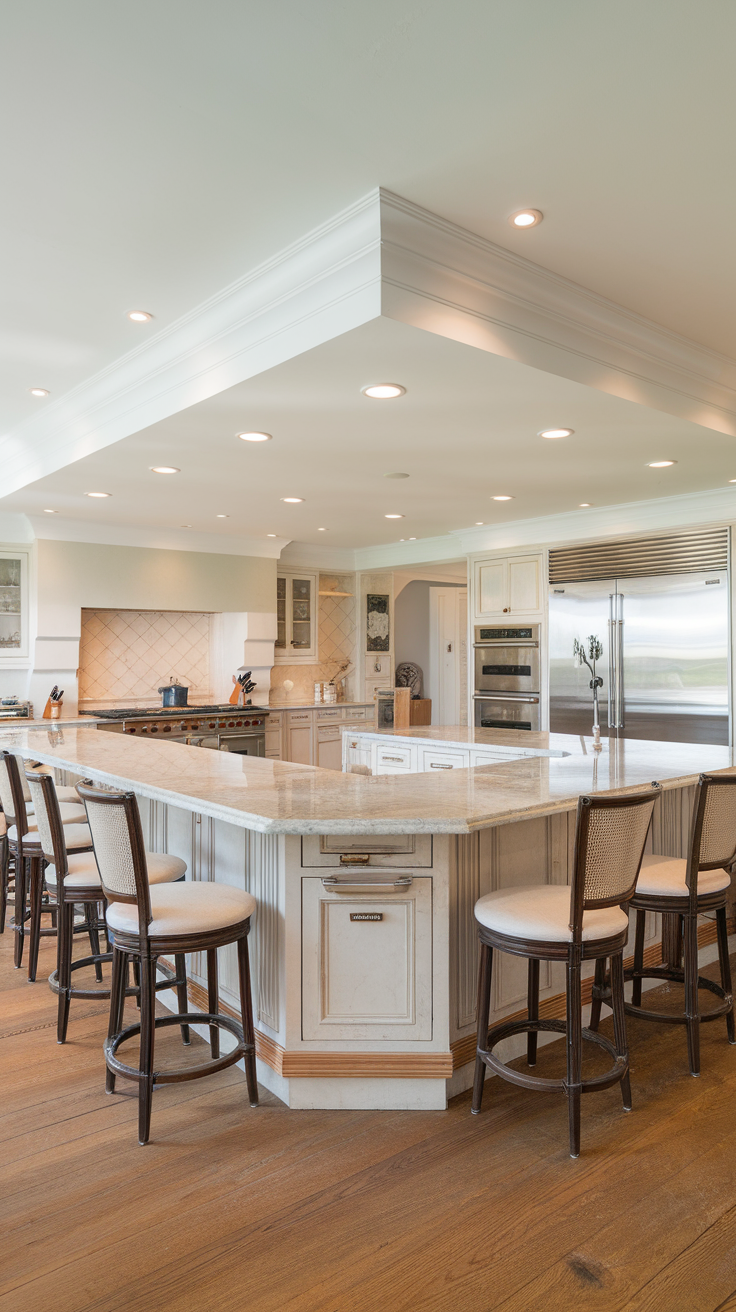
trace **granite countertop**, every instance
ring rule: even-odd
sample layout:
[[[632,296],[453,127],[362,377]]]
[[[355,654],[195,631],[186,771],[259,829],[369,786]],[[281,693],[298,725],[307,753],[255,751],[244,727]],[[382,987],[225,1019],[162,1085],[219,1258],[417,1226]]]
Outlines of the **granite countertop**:
[[[273,710],[327,709],[345,707],[376,707],[374,701],[341,701],[329,703],[324,702],[272,701],[263,709]]]
[[[144,741],[116,734],[90,733],[77,726],[0,730],[0,747],[103,782],[136,790],[142,795],[263,833],[322,834],[461,833],[574,808],[579,795],[604,791],[623,792],[647,787],[656,779],[666,788],[692,784],[700,772],[733,768],[732,752],[727,747],[618,740],[594,754],[590,740],[582,740],[579,752],[563,757],[529,757],[468,770],[384,776],[361,776],[261,758],[238,756],[165,741]]]
[[[572,753],[586,754],[585,739],[575,736],[535,732],[476,728],[472,726],[413,726],[406,729],[378,729],[367,727],[363,734],[377,739],[392,738],[421,745],[436,744],[440,747],[451,746],[463,750],[470,746],[498,749],[502,754],[517,752],[529,755],[564,755]],[[359,734],[361,730],[355,729],[352,733]]]
[[[18,719],[8,719],[0,718],[0,731],[10,727],[27,726],[42,727],[54,725],[60,726],[85,725],[95,725],[102,722],[99,717],[91,715],[74,713],[66,714],[62,713],[60,719],[56,720],[44,719],[42,715]]]

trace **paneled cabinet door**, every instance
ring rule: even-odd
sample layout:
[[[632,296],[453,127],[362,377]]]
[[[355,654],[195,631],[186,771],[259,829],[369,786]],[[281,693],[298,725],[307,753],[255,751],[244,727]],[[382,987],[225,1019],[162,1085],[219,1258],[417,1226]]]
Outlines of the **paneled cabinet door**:
[[[476,561],[474,582],[476,618],[494,618],[540,613],[542,606],[541,581],[541,556],[532,555],[481,561]]]
[[[321,878],[302,878],[302,959],[303,965],[302,1016],[303,1040],[382,1041],[432,1040],[432,877],[414,875],[407,887],[366,889],[341,892],[325,887]],[[387,870],[380,878],[390,880],[395,876]],[[404,872],[396,872],[396,878],[407,877]]]

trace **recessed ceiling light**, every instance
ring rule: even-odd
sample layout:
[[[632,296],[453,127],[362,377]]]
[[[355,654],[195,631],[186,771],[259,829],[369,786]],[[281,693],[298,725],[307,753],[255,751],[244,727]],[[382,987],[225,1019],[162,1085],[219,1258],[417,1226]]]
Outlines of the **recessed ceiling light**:
[[[216,517],[219,518],[228,518],[229,516],[230,515],[222,514],[217,514]]]
[[[411,537],[407,540],[412,541],[418,540],[415,538],[417,537]]]
[[[592,503],[579,503],[579,508],[590,508]]]
[[[134,322],[149,322],[153,317],[152,313],[140,310],[135,310],[127,312],[127,317]]]
[[[736,479],[732,479],[728,481],[730,482],[728,483],[736,483]]]
[[[476,521],[475,524],[475,526],[483,526],[484,521]]]
[[[278,535],[271,533],[269,533],[265,535],[270,538],[274,538]]]
[[[540,431],[538,434],[541,438],[550,439],[555,439],[564,438],[573,435],[574,431],[570,428],[552,428]]]
[[[93,498],[107,498],[111,496],[111,494],[107,492],[92,491],[85,494],[87,496]]]
[[[318,531],[323,532],[328,530],[324,527],[320,527],[319,529],[318,527]]]
[[[282,497],[281,500],[286,503],[293,504],[302,503],[304,500],[304,498],[298,497]]]
[[[399,519],[405,516],[402,514],[397,514],[394,513],[390,514],[386,514],[384,517],[388,519]]]
[[[252,431],[254,432],[239,432],[236,436],[242,440],[252,442],[264,442],[272,440],[272,435],[264,432]]]
[[[155,472],[158,474],[174,474],[181,471],[176,467],[163,466],[159,467],[150,467],[151,472]]]
[[[653,468],[662,468],[672,466],[677,463],[676,461],[667,459],[669,460],[661,460],[652,462],[648,462],[648,467]]]
[[[395,472],[384,473],[384,477],[390,479],[405,479],[411,476],[407,473]]]
[[[394,399],[406,393],[406,388],[402,385],[391,383],[368,385],[361,389],[363,395],[375,399]]]
[[[507,495],[497,495],[492,498],[495,501],[508,501],[515,498],[513,496]]]
[[[56,510],[52,509],[46,509],[45,508],[44,513],[53,514],[58,513]]]
[[[31,387],[33,388],[28,389],[31,395],[35,397],[45,397],[49,395],[49,391],[47,389],[35,387]]]
[[[543,213],[537,209],[531,208],[525,208],[510,215],[508,221],[511,226],[524,229],[536,226],[543,220]]]

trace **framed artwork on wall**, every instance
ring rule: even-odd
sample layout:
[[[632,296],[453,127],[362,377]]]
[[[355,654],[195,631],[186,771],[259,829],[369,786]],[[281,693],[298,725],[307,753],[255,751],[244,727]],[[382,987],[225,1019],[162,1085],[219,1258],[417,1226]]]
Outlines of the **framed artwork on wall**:
[[[389,594],[376,594],[368,593],[367,598],[367,617],[366,652],[388,652],[390,648],[389,615],[390,598]]]

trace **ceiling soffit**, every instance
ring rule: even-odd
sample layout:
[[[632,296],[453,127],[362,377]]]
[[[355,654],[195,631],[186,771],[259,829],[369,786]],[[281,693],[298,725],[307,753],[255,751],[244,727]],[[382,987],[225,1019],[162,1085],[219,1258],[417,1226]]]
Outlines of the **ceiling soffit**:
[[[736,362],[666,330],[385,190],[379,188],[199,307],[134,351],[46,407],[42,413],[0,439],[4,495],[382,315],[731,435],[736,435]]]

